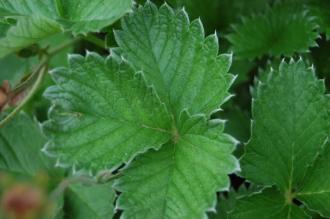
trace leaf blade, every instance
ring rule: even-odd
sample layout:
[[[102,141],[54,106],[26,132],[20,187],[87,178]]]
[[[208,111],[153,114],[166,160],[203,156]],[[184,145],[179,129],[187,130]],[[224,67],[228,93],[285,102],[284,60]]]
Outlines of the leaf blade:
[[[308,166],[312,164],[316,155],[322,148],[327,138],[329,127],[328,119],[329,117],[327,108],[328,104],[328,100],[324,94],[325,90],[324,83],[316,78],[314,70],[310,68],[306,68],[302,60],[288,63],[282,62],[278,71],[273,72],[269,80],[264,84],[260,84],[257,94],[257,98],[253,102],[253,119],[254,117],[251,139],[246,148],[246,152],[242,160],[242,164],[244,173],[247,178],[255,182],[265,185],[271,185],[276,184],[283,191],[292,190],[302,182]]]
[[[284,198],[279,191],[273,188],[267,188],[260,193],[256,193],[246,197],[237,200],[235,209],[230,213],[228,218],[231,219],[257,218],[265,218],[269,219],[286,218],[288,219],[293,218],[309,218],[302,209],[292,204],[286,204]]]
[[[201,218],[206,216],[205,211],[213,207],[216,199],[215,192],[220,191],[227,190],[229,186],[229,179],[227,175],[239,169],[237,160],[230,154],[234,149],[234,145],[232,139],[228,136],[222,133],[223,128],[223,124],[207,124],[204,117],[191,117],[186,121],[183,129],[187,129],[187,133],[182,133],[182,135],[176,144],[166,144],[158,151],[150,151],[135,159],[128,168],[124,170],[123,175],[119,180],[115,182],[115,188],[122,192],[117,203],[117,207],[124,210],[123,217],[128,218],[133,216],[137,218]]]
[[[136,69],[144,71],[148,83],[154,85],[160,97],[169,107],[177,120],[182,110],[188,109],[191,114],[204,113],[208,115],[214,110],[218,108],[229,96],[228,90],[235,77],[227,73],[231,64],[231,55],[217,55],[219,49],[217,35],[212,35],[204,38],[204,31],[200,20],[189,21],[187,14],[184,10],[173,11],[169,6],[165,4],[158,9],[153,3],[148,2],[143,6],[139,7],[134,13],[127,16],[122,20],[122,30],[115,32],[116,40],[122,50],[123,54]],[[214,95],[208,95],[211,91]]]
[[[90,219],[88,218],[102,219],[111,218],[114,214],[114,208],[113,203],[115,199],[115,194],[112,188],[112,183],[107,183],[105,184],[100,184],[88,186],[80,184],[76,184],[72,185],[68,188],[67,195],[67,199],[66,206],[68,206],[68,210],[64,213],[71,218],[75,218]]]
[[[318,36],[317,29],[317,24],[311,15],[297,5],[290,4],[290,2],[277,4],[272,8],[268,8],[263,15],[254,15],[244,19],[240,24],[233,26],[233,32],[226,36],[233,46],[233,50],[236,55],[241,58],[247,58],[251,59],[256,58],[260,58],[265,55],[275,56],[278,57],[282,55],[289,57],[295,53],[304,53],[308,52],[309,48],[317,45],[315,41]]]
[[[329,171],[330,151],[330,147],[328,143],[325,148],[316,160],[313,166],[309,170],[305,178],[303,186],[302,184],[300,189],[297,193],[297,198],[305,203],[307,207],[322,214],[323,216],[328,217],[330,216],[329,204],[330,196],[329,174],[327,174]]]
[[[113,23],[121,17],[131,9],[132,5],[132,0],[124,0],[120,1],[112,0],[95,0],[97,1],[72,0],[66,1],[60,0],[57,1],[58,11],[60,11],[60,16],[58,20],[65,28],[71,31],[76,35],[81,34],[85,34],[89,32],[98,32],[103,28]],[[111,13],[109,13],[109,9],[111,9]]]
[[[110,57],[106,59],[93,53],[89,53],[86,58],[75,55],[70,58],[70,68],[60,68],[52,74],[57,85],[49,88],[45,93],[46,97],[52,100],[55,106],[50,113],[50,119],[43,126],[50,139],[47,149],[50,153],[54,152],[64,164],[80,166],[97,170],[104,168],[116,168],[124,162],[128,162],[133,156],[150,148],[158,148],[170,138],[170,120],[165,106],[160,101],[153,89],[147,87],[141,73],[136,73],[123,62]]]
[[[46,170],[49,166],[45,156],[41,153],[41,149],[46,141],[45,137],[42,135],[41,131],[38,126],[27,114],[21,113],[16,117],[9,123],[0,130],[0,171],[10,172],[16,174],[33,176],[40,171]],[[16,135],[19,133],[19,137]]]

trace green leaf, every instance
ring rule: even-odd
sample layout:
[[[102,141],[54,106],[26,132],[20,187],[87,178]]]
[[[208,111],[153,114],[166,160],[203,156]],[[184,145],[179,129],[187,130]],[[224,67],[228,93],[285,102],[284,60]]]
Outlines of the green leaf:
[[[143,6],[137,8],[135,12],[124,18],[122,22],[123,30],[116,32],[116,39],[120,47],[121,53],[136,70],[143,70],[148,83],[154,86],[161,99],[166,104],[174,119],[172,133],[172,139],[168,142],[158,151],[150,151],[138,157],[123,172],[124,176],[118,180],[115,187],[122,192],[118,201],[118,207],[124,210],[123,217],[150,218],[201,218],[206,217],[206,211],[213,207],[215,202],[215,192],[228,189],[229,183],[228,174],[238,170],[238,162],[231,154],[235,147],[235,142],[230,136],[223,134],[224,124],[218,120],[207,121],[206,118],[214,111],[229,97],[228,89],[233,80],[233,76],[227,73],[231,62],[231,55],[218,55],[218,38],[214,35],[205,38],[200,20],[196,20],[190,23],[184,10],[173,11],[166,3],[158,9],[154,4],[148,2]],[[120,52],[116,49],[115,54]]]
[[[54,48],[64,42],[68,42],[73,39],[72,38],[70,35],[68,35],[60,33],[45,39],[39,43],[42,48],[47,47]],[[51,68],[54,68],[60,66],[67,66],[67,55],[73,52],[73,45],[70,46],[67,47],[67,48],[56,54],[56,56],[53,56],[49,64]]]
[[[37,60],[30,58],[31,59],[26,59],[20,58],[14,55],[10,55],[0,59],[0,67],[1,71],[0,76],[0,82],[7,80],[9,81],[11,85],[16,85],[21,81],[23,77],[27,75],[31,69],[31,67],[35,62]]]
[[[298,199],[304,202],[306,206],[315,211],[320,213],[321,215],[326,217],[330,217],[330,176],[329,172],[330,160],[330,144],[327,144],[324,150],[318,157],[314,164],[309,170],[306,176],[303,184],[299,190],[296,195]]]
[[[170,139],[170,121],[168,113],[164,105],[160,101],[153,88],[146,86],[142,73],[136,73],[124,62],[111,57],[105,59],[93,53],[89,53],[86,58],[78,55],[70,56],[68,68],[59,68],[51,73],[56,85],[47,89],[44,95],[55,104],[49,114],[50,120],[43,125],[50,140],[47,146],[48,153],[56,153],[60,163],[95,169],[110,168],[116,168],[124,162],[128,162],[133,156],[150,148],[158,148]]]
[[[314,16],[316,16],[316,19],[320,27],[321,31],[325,33],[327,37],[327,39],[330,39],[330,1],[328,0],[307,0],[309,9]]]
[[[16,24],[11,26],[7,31],[3,33],[0,39],[0,58],[19,50],[32,44],[36,43],[45,38],[54,34],[61,32],[61,27],[57,22],[53,20],[56,16],[56,11],[54,11],[55,5],[53,0],[40,1],[36,0],[26,0],[22,1],[18,0],[0,0],[0,11],[3,11],[2,15],[11,17],[16,19]]]
[[[208,115],[219,107],[229,96],[228,89],[233,81],[233,76],[227,73],[231,63],[231,55],[226,54],[218,55],[218,40],[216,35],[211,35],[205,38],[203,28],[200,20],[195,20],[190,23],[187,15],[184,10],[173,11],[169,6],[165,4],[158,10],[154,4],[149,2],[144,6],[137,8],[134,13],[127,16],[122,19],[122,30],[115,32],[117,41],[121,49],[124,56],[134,67],[135,69],[144,71],[147,82],[154,85],[157,92],[161,98],[166,104],[176,120],[177,120],[182,110],[186,109],[193,115],[197,113],[203,113]]]
[[[221,193],[219,199],[220,199],[218,203],[217,202],[216,212],[213,212],[209,214],[209,218],[212,219],[228,219],[228,217],[229,213],[233,211],[235,208],[237,201],[237,200],[257,192],[261,190],[260,187],[256,186],[252,184],[247,187],[243,183],[237,190],[237,191],[232,188],[229,192],[225,193]]]
[[[0,15],[5,16],[26,16],[41,15],[47,17],[52,18],[56,17],[56,11],[53,9],[57,6],[56,5],[54,0],[45,0],[41,1],[37,0],[23,0],[25,1],[17,0],[0,0],[0,7],[1,11],[6,12]]]
[[[24,113],[22,113],[17,116],[9,123],[5,126],[0,129],[0,172],[3,171],[21,175],[28,175],[33,176],[40,171],[45,170],[48,166],[46,158],[43,155],[41,151],[42,146],[44,145],[46,141],[45,137],[41,133],[41,131],[35,121],[34,121]]]
[[[281,3],[283,4],[276,4],[273,8],[269,8],[264,14],[258,15],[254,15],[248,18],[244,18],[240,24],[233,26],[233,33],[227,35],[227,39],[233,44],[233,50],[236,56],[243,58],[249,58],[251,59],[265,55],[276,56],[284,55],[285,56],[290,56],[296,52],[301,53],[308,52],[309,47],[317,46],[316,45],[315,41],[318,35],[317,30],[317,25],[313,17],[299,7],[295,7],[290,4]]]
[[[88,185],[77,184],[71,185],[68,190],[65,202],[66,210],[65,214],[67,218],[92,219],[107,219],[112,218],[114,212],[114,208],[113,204],[115,199],[115,193],[112,189],[112,184],[108,183],[106,184],[101,184],[86,186]]]
[[[0,37],[4,37],[5,35],[5,34],[10,27],[11,25],[4,19],[0,19]]]
[[[215,29],[220,31],[220,33],[227,32],[229,27],[231,23],[238,21],[240,17],[246,15],[264,10],[269,4],[270,0],[248,0],[250,1],[242,0],[234,0],[236,1],[228,0],[210,0],[202,1],[180,0],[168,0],[167,2],[171,3],[177,7],[184,7],[192,18],[196,18],[201,17],[201,19],[208,32],[214,32]]]
[[[57,5],[57,9],[59,12],[59,16],[58,21],[67,29],[71,31],[75,34],[85,34],[88,32],[95,32],[99,31],[103,28],[113,23],[121,17],[131,9],[132,5],[132,0],[95,0],[91,1],[81,0],[56,0]]]
[[[218,191],[228,190],[230,182],[227,174],[239,170],[238,162],[231,154],[234,149],[233,139],[229,136],[223,133],[224,124],[218,120],[206,121],[203,116],[196,116],[190,117],[186,114],[182,114],[183,125],[179,128],[180,132],[177,141],[165,145],[158,151],[151,151],[136,158],[126,170],[125,168],[123,175],[115,184],[115,188],[122,192],[117,203],[117,207],[124,210],[122,218],[202,218],[206,217],[205,211],[214,207],[216,197],[215,192]]]
[[[17,20],[17,24],[8,29],[6,36],[0,39],[0,58],[5,56],[11,53],[19,50],[52,35],[61,32],[61,27],[57,23],[52,20],[38,15],[30,17],[19,17]]]
[[[308,166],[312,164],[316,156],[321,150],[325,143],[329,133],[329,127],[328,98],[324,95],[325,91],[324,82],[317,79],[313,68],[307,68],[301,59],[297,62],[292,61],[289,63],[282,62],[278,70],[271,73],[271,77],[264,83],[260,83],[253,102],[253,117],[252,136],[250,141],[246,147],[246,152],[241,162],[244,175],[253,182],[265,185],[271,185],[276,184],[283,191],[291,193],[299,185],[303,183],[306,172]]]
[[[158,9],[150,2],[123,21],[124,31],[117,32],[116,36],[121,48],[106,60],[95,54],[88,54],[86,58],[79,56],[71,56],[69,68],[57,69],[53,74],[56,86],[49,88],[45,95],[55,104],[50,113],[50,120],[44,124],[45,132],[51,139],[47,147],[49,153],[56,153],[60,163],[95,169],[109,168],[113,169],[130,160],[139,153],[144,152],[148,149],[155,149],[140,156],[128,166],[117,185],[122,194],[117,206],[125,210],[123,215],[133,215],[138,218],[143,217],[148,213],[148,217],[153,218],[161,216],[172,218],[192,217],[197,218],[206,216],[205,212],[215,204],[215,192],[229,188],[229,179],[227,175],[239,169],[237,160],[231,155],[236,143],[230,136],[223,133],[224,125],[222,121],[216,120],[207,121],[207,117],[229,97],[228,89],[233,80],[233,76],[227,73],[230,65],[231,57],[227,55],[218,55],[218,44],[215,35],[205,38],[200,21],[189,22],[186,13],[182,10],[175,12],[166,5]],[[159,192],[149,200],[135,198],[130,196],[151,196],[152,192]],[[129,64],[133,66],[134,70],[121,60],[121,55],[127,58]],[[139,40],[133,38],[135,31],[141,32]],[[146,25],[151,23],[155,25],[148,26],[148,34],[144,36]],[[145,41],[152,43],[146,49],[143,45]],[[127,43],[131,46],[137,45],[134,49],[126,47]],[[157,59],[153,59],[154,52],[158,53]],[[165,39],[158,37],[157,30]],[[143,70],[144,81],[141,73],[134,73]],[[159,56],[163,48],[165,55]],[[149,20],[142,23],[144,17]],[[138,62],[133,61],[138,56]]]
[[[223,107],[223,111],[219,112],[217,116],[217,117],[225,119],[226,121],[225,133],[227,133],[233,136],[233,137],[241,142],[246,142],[249,140],[250,134],[250,119],[248,113],[244,111],[237,105],[235,105],[232,101],[225,104],[227,105]]]
[[[92,1],[78,0],[49,0],[45,1],[33,0],[27,0],[23,1],[17,0],[0,0],[0,15],[9,16],[17,20],[17,24],[10,27],[0,39],[0,58],[28,46],[52,35],[66,31],[70,31],[75,35],[95,31],[99,31],[103,28],[113,23],[131,9],[132,0],[98,0]]]
[[[305,211],[297,206],[286,204],[284,198],[279,191],[273,188],[268,188],[260,193],[256,193],[246,197],[237,200],[235,208],[230,214],[228,218],[231,219],[244,219],[248,218],[273,219],[280,219],[278,218],[285,219],[298,219],[310,218],[303,212]]]

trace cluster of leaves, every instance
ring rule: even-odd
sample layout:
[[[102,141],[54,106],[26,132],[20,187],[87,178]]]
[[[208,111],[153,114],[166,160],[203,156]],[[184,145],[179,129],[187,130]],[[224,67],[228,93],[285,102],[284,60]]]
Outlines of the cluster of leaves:
[[[160,1],[104,0],[87,1],[83,0],[0,0],[0,79],[3,83],[0,90],[0,217],[9,219],[42,218],[213,218],[268,218],[277,219],[330,218],[330,145],[328,141],[330,130],[329,100],[326,94],[330,70],[329,62],[330,34],[330,0],[253,0],[249,1],[211,0],[206,1],[170,0],[166,4]]]

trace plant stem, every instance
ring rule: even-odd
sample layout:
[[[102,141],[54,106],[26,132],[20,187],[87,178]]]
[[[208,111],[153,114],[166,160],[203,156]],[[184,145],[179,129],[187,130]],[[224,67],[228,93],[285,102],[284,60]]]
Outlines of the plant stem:
[[[75,43],[80,39],[78,38],[74,38],[76,39],[73,39],[69,41],[65,42],[57,47],[56,47],[48,52],[49,59],[50,58],[54,56],[58,53],[74,44]]]
[[[41,68],[42,69],[38,70],[39,73],[37,78],[36,81],[31,89],[28,93],[27,95],[18,106],[14,107],[16,108],[2,120],[0,122],[0,128],[2,127],[8,122],[15,117],[15,116],[24,106],[34,95],[38,89],[46,72],[47,72],[47,68],[46,63],[42,63]]]
[[[103,48],[101,49],[105,49],[106,45],[105,47],[105,42],[99,38],[91,34],[88,34],[88,35],[81,38],[96,45],[97,46]]]
[[[27,80],[14,89],[14,93],[18,92],[28,86],[29,82],[36,76],[37,76],[37,78],[33,85],[31,89],[28,93],[26,97],[20,102],[18,106],[14,107],[16,108],[2,120],[0,122],[0,128],[2,127],[8,122],[15,117],[19,111],[23,108],[25,104],[27,104],[29,100],[31,100],[34,95],[42,83],[43,79],[44,76],[47,71],[47,66],[51,58],[64,49],[70,46],[80,39],[74,39],[64,43],[57,47],[49,51],[45,57],[41,61],[35,70],[30,76]]]
[[[55,200],[71,185],[77,183],[90,184],[88,185],[96,184],[96,181],[91,178],[87,176],[73,176],[75,177],[68,178],[63,180],[55,189],[50,195],[50,199]]]

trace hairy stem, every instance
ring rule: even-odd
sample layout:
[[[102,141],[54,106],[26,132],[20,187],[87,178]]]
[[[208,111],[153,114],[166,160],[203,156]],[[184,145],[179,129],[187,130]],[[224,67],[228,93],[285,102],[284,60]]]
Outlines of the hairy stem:
[[[50,59],[58,53],[64,49],[74,44],[78,39],[74,39],[64,43],[57,47],[49,51],[47,54],[41,61],[37,67],[29,77],[29,78],[22,83],[14,89],[13,94],[18,93],[28,87],[31,81],[36,77],[37,77],[31,89],[28,93],[26,97],[20,102],[18,106],[15,107],[13,111],[8,114],[4,119],[0,121],[0,128],[2,127],[8,122],[15,117],[20,110],[30,101],[39,88],[42,83],[45,74],[46,74],[48,67],[47,67]]]
[[[31,89],[28,93],[27,95],[18,106],[14,107],[16,108],[2,120],[1,120],[0,124],[0,128],[2,127],[8,122],[15,117],[15,116],[24,106],[34,95],[38,89],[42,82],[42,80],[44,76],[47,71],[47,65],[46,63],[42,63],[41,68],[38,72],[38,76],[34,84]]]
[[[83,39],[91,43],[92,43],[97,46],[101,48],[105,49],[106,45],[105,47],[105,42],[99,38],[91,34],[86,35],[88,36],[83,37]]]

